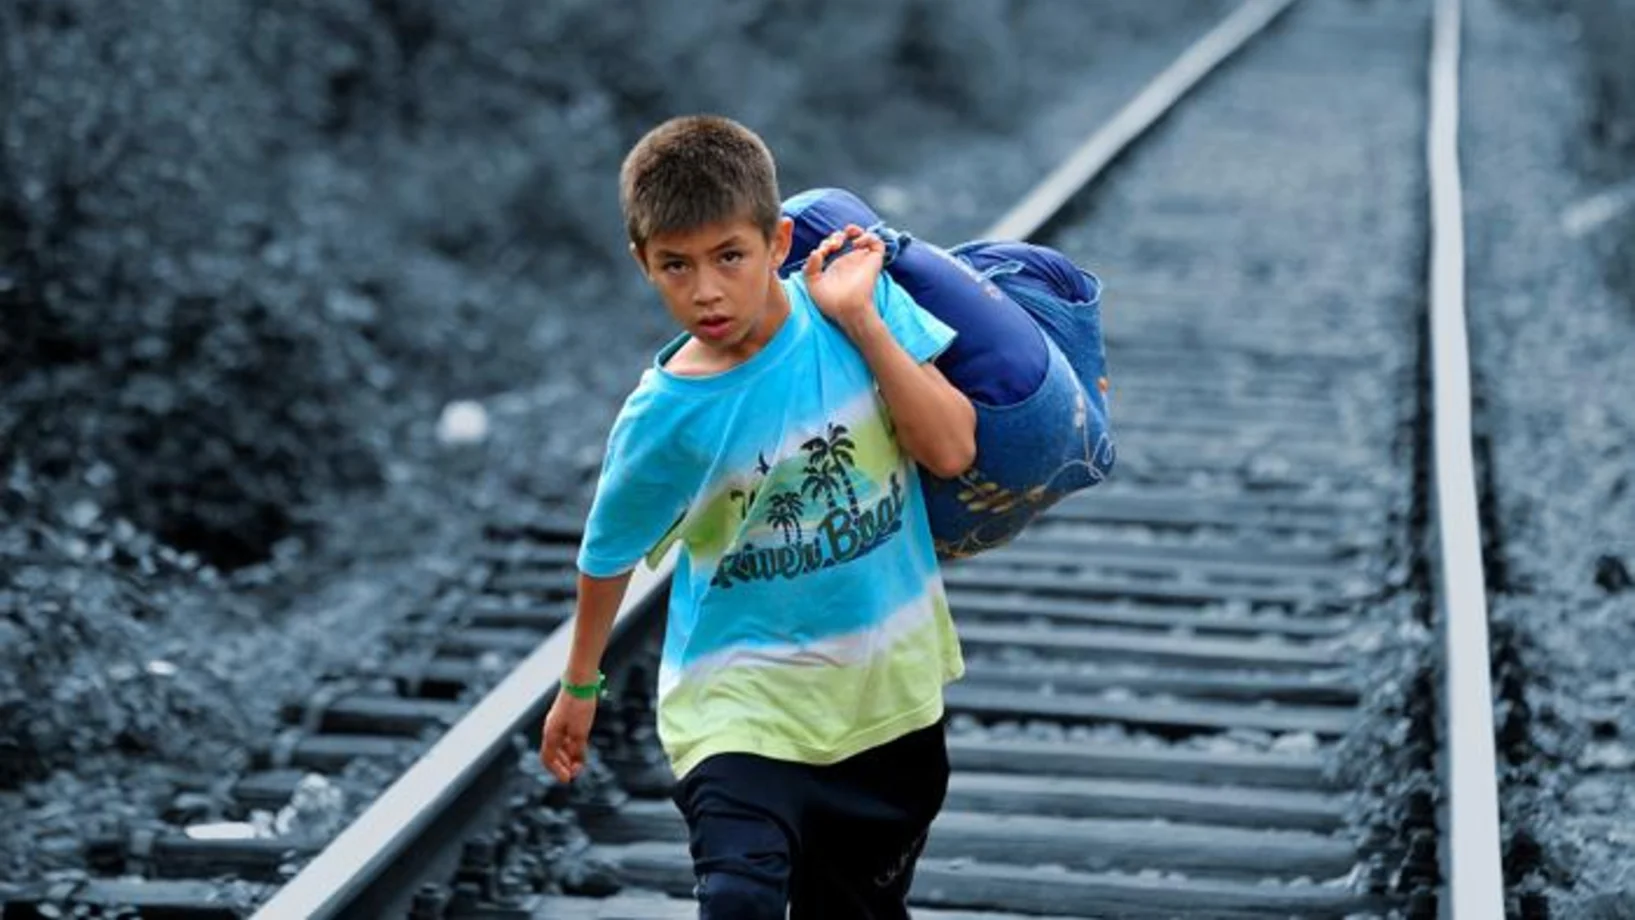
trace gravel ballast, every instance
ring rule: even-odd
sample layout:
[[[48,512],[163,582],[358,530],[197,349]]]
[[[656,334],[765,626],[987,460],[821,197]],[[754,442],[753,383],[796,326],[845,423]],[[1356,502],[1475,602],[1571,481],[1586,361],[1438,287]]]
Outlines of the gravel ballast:
[[[1601,188],[1579,174],[1589,117],[1573,20],[1493,0],[1467,3],[1462,152],[1465,178],[1469,313],[1479,422],[1479,459],[1487,465],[1490,600],[1498,654],[1516,664],[1525,690],[1499,710],[1507,885],[1524,915],[1582,918],[1635,917],[1635,677],[1628,658],[1635,641],[1635,598],[1628,575],[1635,563],[1635,403],[1635,305],[1607,286],[1595,235],[1633,232],[1629,215],[1579,234],[1565,215]]]

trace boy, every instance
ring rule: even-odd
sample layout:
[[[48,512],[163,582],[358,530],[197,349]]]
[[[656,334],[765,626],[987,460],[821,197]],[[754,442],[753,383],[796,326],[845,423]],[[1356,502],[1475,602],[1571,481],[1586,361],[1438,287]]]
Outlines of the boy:
[[[801,272],[781,280],[778,271],[791,246],[792,223],[781,214],[773,160],[758,136],[726,118],[680,117],[655,128],[632,149],[621,170],[621,198],[635,260],[684,332],[659,352],[615,422],[580,551],[575,637],[562,685],[545,723],[540,759],[557,777],[568,781],[582,769],[609,626],[635,564],[680,542],[659,679],[658,733],[679,779],[673,797],[688,823],[701,918],[800,918],[903,918],[915,863],[947,789],[948,764],[943,732],[943,686],[963,673],[915,467],[952,480],[970,467],[975,451],[975,409],[931,363],[955,336],[881,272],[885,248],[880,238],[849,225],[814,247]]]

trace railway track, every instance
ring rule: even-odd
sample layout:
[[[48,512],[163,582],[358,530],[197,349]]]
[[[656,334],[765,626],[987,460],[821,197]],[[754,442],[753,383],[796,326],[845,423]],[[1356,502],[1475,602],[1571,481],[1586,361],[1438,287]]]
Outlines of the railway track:
[[[1201,917],[1502,916],[1483,597],[1470,460],[1468,369],[1464,366],[1456,120],[1457,0],[1389,7],[1252,0],[1190,50],[986,235],[1043,239],[1104,274],[1120,460],[1113,481],[1060,505],[1009,547],[944,567],[969,673],[947,691],[954,777],[913,888],[917,917]],[[614,692],[597,719],[598,768],[570,787],[549,781],[533,762],[531,739],[567,652],[577,524],[516,511],[489,526],[469,574],[405,628],[401,652],[386,665],[338,680],[288,712],[290,731],[259,753],[255,771],[216,791],[247,807],[284,808],[308,777],[363,759],[418,760],[344,831],[236,841],[134,831],[92,850],[105,874],[15,899],[6,919],[40,902],[131,905],[143,916],[563,918],[569,920],[664,920],[692,916],[690,860],[652,728],[650,695],[668,563],[633,579],[608,657]],[[1367,757],[1368,704],[1381,682],[1407,686],[1398,756],[1437,784],[1380,804],[1381,787],[1348,788],[1344,758]],[[1370,640],[1416,609],[1448,649],[1406,674],[1369,663]],[[1326,186],[1378,180],[1380,197],[1366,219],[1312,210]],[[1322,121],[1383,126],[1339,158],[1301,146]],[[1343,254],[1371,237],[1393,260],[1362,271]],[[1258,228],[1297,221],[1297,246],[1263,250]],[[1127,264],[1108,264],[1096,236],[1124,238]],[[1376,76],[1427,71],[1428,85]],[[1216,149],[1252,159],[1214,160]]]

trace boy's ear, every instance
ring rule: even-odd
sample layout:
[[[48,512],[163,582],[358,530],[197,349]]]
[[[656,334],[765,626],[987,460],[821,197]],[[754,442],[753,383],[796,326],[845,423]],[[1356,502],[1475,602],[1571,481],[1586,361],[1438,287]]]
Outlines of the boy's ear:
[[[792,248],[793,219],[783,215],[779,220],[775,228],[771,242],[772,265],[775,273],[780,269]]]
[[[628,251],[637,264],[642,274],[647,280],[651,281],[651,276],[645,261],[643,248],[633,241],[628,244]]]

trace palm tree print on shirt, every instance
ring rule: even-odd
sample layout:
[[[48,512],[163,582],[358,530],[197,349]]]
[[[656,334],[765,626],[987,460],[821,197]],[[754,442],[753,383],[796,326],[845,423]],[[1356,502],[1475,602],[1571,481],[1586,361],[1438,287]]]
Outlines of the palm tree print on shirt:
[[[767,518],[768,523],[783,530],[786,544],[793,543],[804,538],[800,517],[805,506],[798,492],[791,491],[775,493],[770,500],[770,506]]]
[[[738,508],[741,521],[747,520],[751,508],[755,502],[759,488],[757,484],[747,489],[732,489],[729,495],[730,499],[739,503]]]
[[[849,514],[855,520],[861,510],[852,479],[851,467],[855,467],[855,442],[847,436],[849,431],[845,426],[830,422],[827,427],[827,437],[820,436],[812,438],[802,444],[802,449],[808,452],[808,461],[805,471],[808,477],[802,486],[810,494],[823,496],[831,508],[839,507],[835,493],[837,489],[843,489],[847,497]]]
[[[802,490],[814,498],[822,498],[830,508],[839,508],[835,495],[842,485],[827,465],[809,461],[803,471],[807,475],[802,484]]]
[[[724,497],[732,503],[725,511],[739,518],[738,546],[723,553],[709,581],[714,588],[729,588],[742,583],[799,577],[848,563],[870,554],[903,530],[909,494],[895,445],[867,422],[862,427],[828,423],[770,469],[760,468],[761,476],[732,488]],[[882,482],[874,481],[870,458],[881,467]],[[750,541],[751,533],[767,535],[764,540]],[[781,541],[767,531],[782,531]]]

